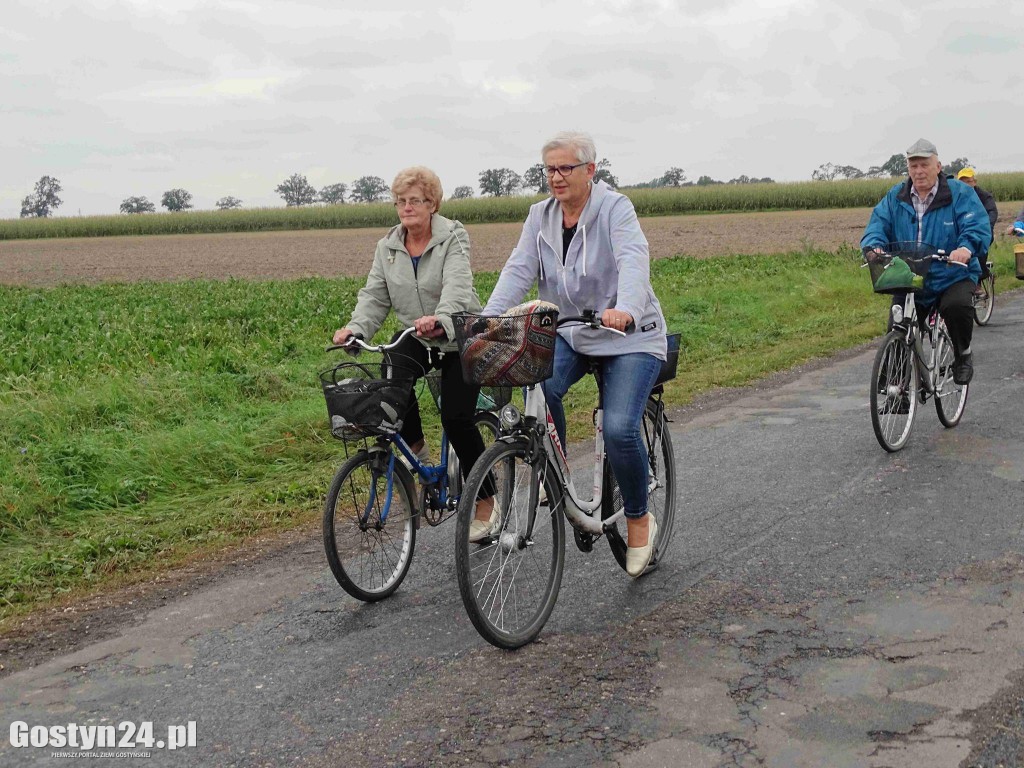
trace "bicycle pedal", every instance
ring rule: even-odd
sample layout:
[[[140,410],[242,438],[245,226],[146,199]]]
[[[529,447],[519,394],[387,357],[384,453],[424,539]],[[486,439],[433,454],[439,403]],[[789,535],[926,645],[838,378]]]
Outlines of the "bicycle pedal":
[[[590,533],[581,531],[575,528],[573,528],[574,539],[577,547],[581,552],[587,553],[593,551],[594,535]]]

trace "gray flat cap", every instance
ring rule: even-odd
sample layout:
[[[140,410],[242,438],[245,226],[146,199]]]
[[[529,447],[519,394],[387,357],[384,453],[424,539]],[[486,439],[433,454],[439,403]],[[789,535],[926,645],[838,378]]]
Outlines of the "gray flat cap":
[[[907,159],[918,158],[937,156],[937,149],[934,144],[922,138],[916,141],[906,152]]]

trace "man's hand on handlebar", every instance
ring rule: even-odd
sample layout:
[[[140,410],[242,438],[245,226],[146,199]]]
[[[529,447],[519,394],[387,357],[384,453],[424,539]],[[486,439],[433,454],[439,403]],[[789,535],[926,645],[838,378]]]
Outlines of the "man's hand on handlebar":
[[[971,252],[966,248],[961,247],[952,251],[949,255],[949,261],[955,262],[963,264],[967,264],[972,256]]]
[[[335,345],[345,345],[352,336],[354,335],[352,331],[346,327],[336,330],[333,336],[332,343]]]

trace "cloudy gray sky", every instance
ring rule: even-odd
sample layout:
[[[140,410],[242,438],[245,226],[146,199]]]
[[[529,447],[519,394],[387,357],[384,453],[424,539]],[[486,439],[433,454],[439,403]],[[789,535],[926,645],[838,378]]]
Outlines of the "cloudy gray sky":
[[[43,174],[56,176],[65,187],[59,215],[116,213],[121,199],[142,194],[158,205],[163,191],[181,186],[193,193],[195,208],[211,208],[218,198],[233,194],[248,207],[283,205],[273,188],[292,173],[303,173],[316,188],[372,174],[390,181],[401,167],[422,163],[437,170],[447,190],[477,183],[480,170],[507,166],[520,173],[538,160],[538,148],[551,133],[571,127],[590,131],[622,184],[646,181],[677,165],[692,179],[704,174],[726,180],[741,174],[805,181],[821,163],[876,166],[923,135],[936,143],[944,160],[966,156],[983,171],[1024,170],[1024,4],[1016,0],[841,0],[616,0],[476,2],[385,0],[54,0],[6,0],[0,20],[0,217],[18,217],[21,200]]]

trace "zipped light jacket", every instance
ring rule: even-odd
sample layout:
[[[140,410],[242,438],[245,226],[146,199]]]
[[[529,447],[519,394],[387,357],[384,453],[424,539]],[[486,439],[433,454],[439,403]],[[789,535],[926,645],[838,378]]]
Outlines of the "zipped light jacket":
[[[455,312],[480,312],[481,304],[474,287],[469,255],[470,247],[468,234],[461,223],[434,213],[431,220],[432,236],[415,269],[405,245],[405,228],[400,223],[378,242],[366,284],[358,293],[357,301],[347,328],[369,340],[377,333],[392,308],[403,327],[409,327],[420,317],[436,314],[448,338],[427,339],[415,337],[426,346],[450,350],[456,349],[453,324],[450,315]]]
[[[631,201],[602,181],[593,185],[563,263],[562,213],[560,201],[552,197],[531,206],[519,242],[506,263],[484,311],[488,315],[499,314],[521,302],[536,281],[540,299],[557,304],[561,316],[580,315],[583,310],[592,309],[599,314],[610,308],[629,313],[634,319],[635,331],[625,337],[600,329],[569,325],[559,329],[559,333],[577,353],[597,357],[639,352],[649,353],[661,360],[666,360],[666,335],[664,318],[650,281],[649,250]]]

